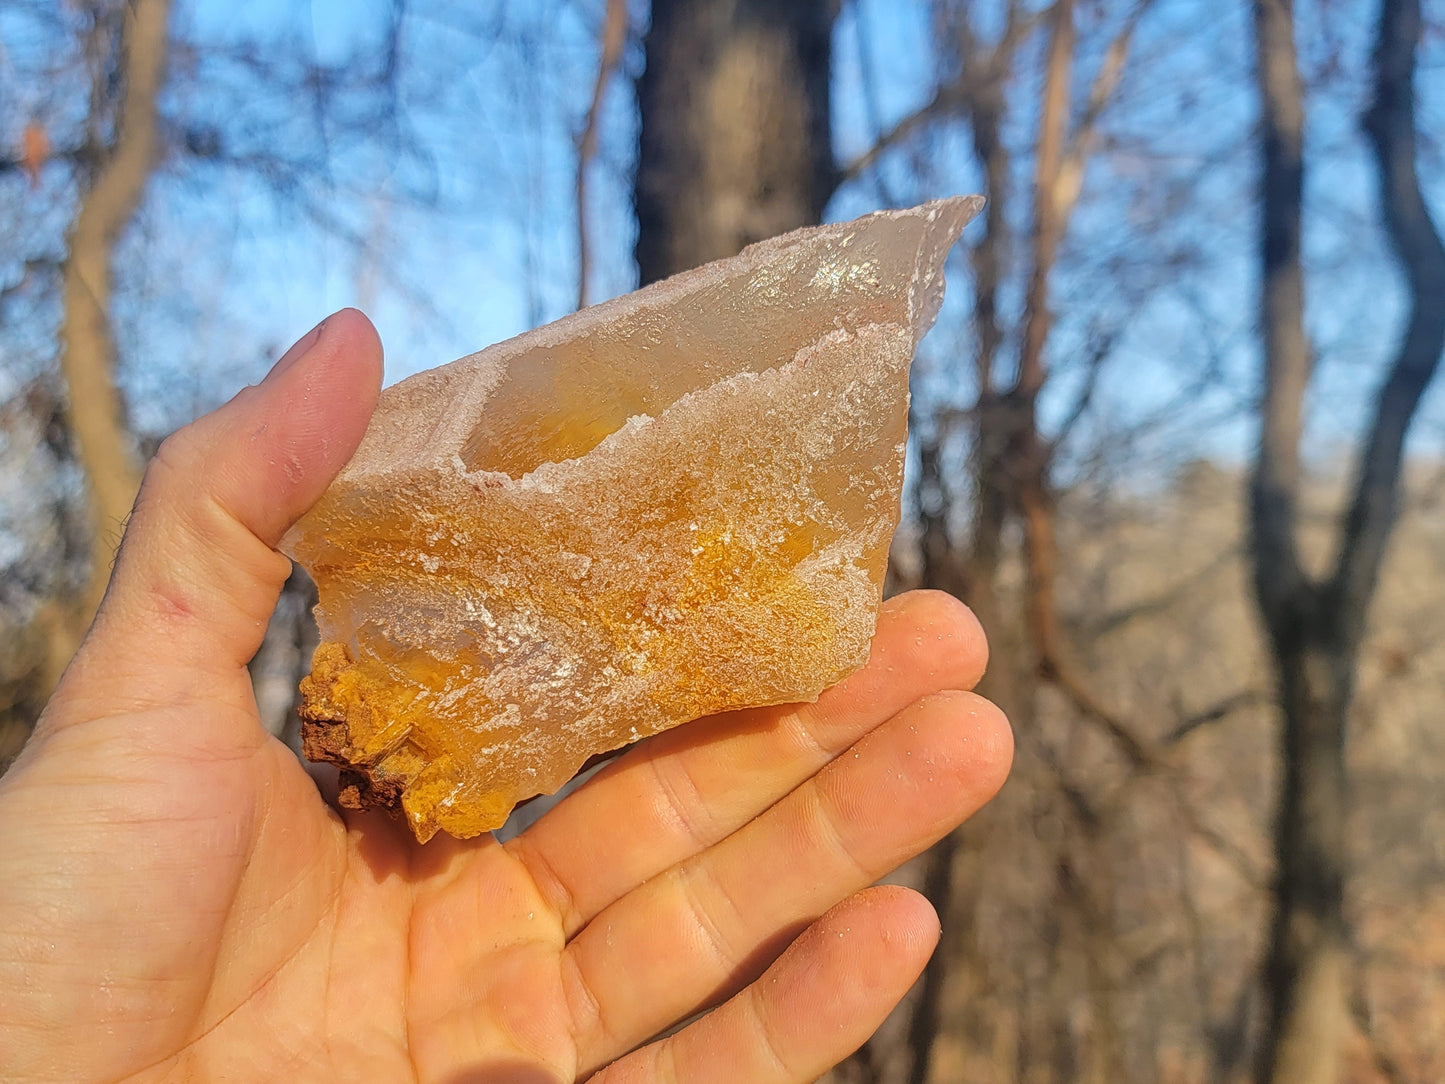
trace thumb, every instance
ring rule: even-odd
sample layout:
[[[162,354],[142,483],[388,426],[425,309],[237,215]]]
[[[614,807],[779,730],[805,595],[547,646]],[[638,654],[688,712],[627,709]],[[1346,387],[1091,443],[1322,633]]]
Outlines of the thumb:
[[[146,675],[132,692],[139,698],[168,695],[168,691],[193,684],[204,675],[244,666],[257,650],[291,563],[273,549],[284,532],[314,503],[356,449],[375,406],[381,382],[382,348],[373,326],[361,312],[349,308],[330,316],[288,350],[259,386],[246,388],[229,402],[167,438],[148,467],[100,611],[65,683],[97,669],[114,679],[122,674]]]

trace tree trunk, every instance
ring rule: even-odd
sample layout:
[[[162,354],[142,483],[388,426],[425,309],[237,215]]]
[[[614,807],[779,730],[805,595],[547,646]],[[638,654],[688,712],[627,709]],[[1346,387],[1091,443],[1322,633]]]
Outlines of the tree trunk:
[[[1257,73],[1262,103],[1261,249],[1261,319],[1266,361],[1260,444],[1251,493],[1251,546],[1256,593],[1273,650],[1281,714],[1281,777],[1275,826],[1276,872],[1274,912],[1264,973],[1267,1009],[1259,1072],[1261,1081],[1333,1084],[1339,1073],[1339,1028],[1343,1021],[1343,727],[1349,688],[1337,678],[1353,666],[1323,635],[1323,595],[1302,571],[1297,546],[1297,510],[1301,483],[1300,446],[1304,394],[1310,377],[1310,356],[1303,323],[1302,216],[1304,103],[1295,50],[1292,0],[1256,0]]]
[[[1300,262],[1303,108],[1289,0],[1256,0],[1255,9],[1263,124],[1261,313],[1265,342],[1266,375],[1261,437],[1251,496],[1251,550],[1257,599],[1273,650],[1282,718],[1280,791],[1275,832],[1276,862],[1275,907],[1264,975],[1268,1008],[1257,1078],[1269,1084],[1336,1084],[1341,1074],[1340,1038],[1346,1022],[1347,934],[1343,909],[1347,804],[1346,732],[1361,639],[1393,525],[1406,433],[1445,348],[1445,250],[1422,197],[1415,167],[1414,66],[1421,25],[1419,0],[1382,0],[1375,57],[1374,99],[1365,119],[1379,168],[1381,214],[1407,280],[1411,309],[1404,335],[1376,401],[1331,575],[1315,582],[1302,569],[1295,532],[1301,480],[1299,449],[1303,400],[1310,373],[1303,319],[1303,276]]]
[[[643,285],[707,261],[732,256],[752,242],[819,221],[834,184],[830,118],[830,37],[838,0],[653,0],[651,26],[645,41],[646,69],[639,83],[640,141],[634,197],[639,227],[636,256]]]
[[[123,5],[119,66],[124,86],[113,143],[89,147],[95,167],[90,184],[83,194],[70,237],[64,270],[60,365],[67,392],[69,420],[88,487],[91,555],[88,583],[66,635],[57,636],[47,677],[56,680],[104,593],[117,543],[138,488],[140,469],[125,425],[115,381],[116,347],[111,325],[112,263],[116,244],[133,216],[159,156],[157,100],[164,77],[170,0],[133,0]],[[109,78],[109,65],[101,61],[92,73],[98,87]],[[105,34],[104,15],[97,14],[94,34]],[[105,100],[103,94],[92,94],[93,111]]]
[[[1354,648],[1319,634],[1318,615],[1305,611],[1271,632],[1278,668],[1278,694],[1282,710],[1281,781],[1275,836],[1277,863],[1275,904],[1265,976],[1268,1000],[1264,1050],[1264,1079],[1282,1084],[1330,1084],[1339,1078],[1341,1038],[1346,1021],[1344,994],[1347,945],[1344,917],[1346,779],[1344,753],[1346,719],[1351,698],[1355,656]]]
[[[994,391],[994,375],[1004,336],[998,320],[998,293],[1004,274],[1009,232],[1006,212],[1011,158],[999,135],[1004,111],[1004,80],[1013,60],[1011,46],[1001,46],[985,58],[974,42],[967,12],[961,12],[958,31],[963,37],[964,64],[976,68],[987,64],[992,78],[980,79],[967,104],[975,154],[985,170],[989,202],[985,208],[985,234],[969,249],[974,273],[975,370],[979,387],[971,463],[976,498],[969,547],[960,552],[947,535],[947,520],[953,497],[941,472],[939,437],[920,448],[923,564],[923,586],[951,592],[967,601],[990,636],[993,660],[979,689],[1016,721],[1020,718],[1018,654],[1006,649],[997,585],[1010,492],[1002,415],[1006,405]],[[973,921],[964,902],[955,898],[955,866],[966,852],[963,826],[942,839],[920,859],[921,888],[939,914],[943,928],[941,940],[920,981],[908,1024],[908,1084],[927,1084],[936,1046],[945,1027],[946,985],[964,965]]]

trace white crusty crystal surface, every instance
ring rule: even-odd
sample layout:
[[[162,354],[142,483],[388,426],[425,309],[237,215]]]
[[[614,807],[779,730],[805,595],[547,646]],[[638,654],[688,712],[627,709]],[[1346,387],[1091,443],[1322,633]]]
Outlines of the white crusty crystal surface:
[[[306,753],[344,766],[342,804],[399,808],[422,841],[441,829],[464,839],[500,825],[517,802],[560,786],[593,755],[718,710],[810,699],[866,661],[900,500],[911,358],[942,302],[944,256],[983,200],[968,196],[796,232],[585,311],[388,388],[354,459],[282,544],[317,580],[322,644],[302,688]]]

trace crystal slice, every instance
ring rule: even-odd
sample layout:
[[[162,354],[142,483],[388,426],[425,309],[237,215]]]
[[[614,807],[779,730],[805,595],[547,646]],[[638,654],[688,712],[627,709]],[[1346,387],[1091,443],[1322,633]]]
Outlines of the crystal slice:
[[[900,500],[911,358],[942,301],[944,256],[983,200],[968,196],[785,235],[399,383],[386,391],[355,458],[282,544],[319,585],[321,644],[302,687],[305,753],[343,766],[343,805],[400,809],[420,841],[441,830],[463,839],[500,826],[518,801],[558,788],[593,755],[719,710],[811,699],[866,661]]]

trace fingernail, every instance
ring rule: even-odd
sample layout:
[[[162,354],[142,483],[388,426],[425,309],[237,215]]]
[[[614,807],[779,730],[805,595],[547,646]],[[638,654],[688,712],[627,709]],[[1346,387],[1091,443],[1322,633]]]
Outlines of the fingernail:
[[[273,366],[264,379],[263,383],[281,375],[309,351],[319,340],[326,324],[324,319],[294,343]]]

